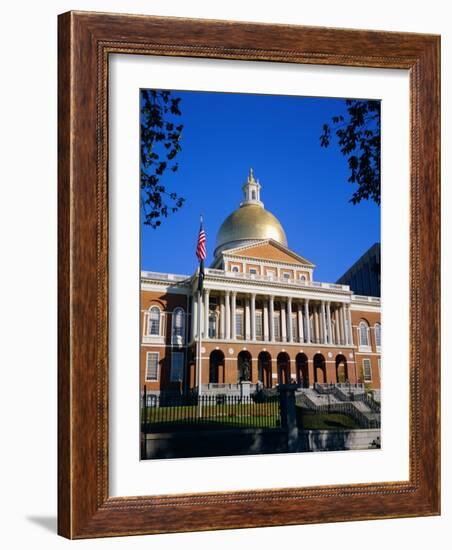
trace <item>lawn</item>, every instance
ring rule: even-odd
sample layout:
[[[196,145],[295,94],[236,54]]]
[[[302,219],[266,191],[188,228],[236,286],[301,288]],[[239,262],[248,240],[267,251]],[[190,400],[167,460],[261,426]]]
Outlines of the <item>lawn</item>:
[[[254,403],[252,404],[221,404],[213,406],[209,405],[202,407],[200,416],[197,405],[162,407],[147,407],[142,412],[142,422],[148,425],[149,431],[161,431],[165,428],[174,429],[201,426],[214,428],[233,428],[237,427],[250,428],[274,428],[279,427],[280,419],[278,403]]]
[[[331,413],[321,413],[307,412],[303,411],[299,416],[299,425],[302,429],[317,430],[326,430],[359,429],[359,425],[350,417],[343,414]]]

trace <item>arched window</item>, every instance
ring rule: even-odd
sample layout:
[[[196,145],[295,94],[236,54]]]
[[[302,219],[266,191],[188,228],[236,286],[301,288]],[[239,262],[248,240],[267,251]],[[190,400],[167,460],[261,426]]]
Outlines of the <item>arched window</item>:
[[[362,320],[359,325],[359,343],[360,347],[369,347],[369,327],[366,321]]]
[[[376,323],[374,328],[375,332],[375,338],[376,348],[380,348],[381,346],[381,325],[380,323]]]
[[[160,336],[160,323],[161,311],[156,305],[150,308],[149,317],[148,334],[154,336]]]
[[[256,191],[253,190],[252,193],[252,200],[256,200]]]
[[[239,272],[239,268],[237,266],[233,266],[232,268],[232,272],[236,272],[237,273]]]
[[[179,307],[174,309],[173,314],[172,332],[173,342],[183,343],[185,328],[185,313],[183,309]]]

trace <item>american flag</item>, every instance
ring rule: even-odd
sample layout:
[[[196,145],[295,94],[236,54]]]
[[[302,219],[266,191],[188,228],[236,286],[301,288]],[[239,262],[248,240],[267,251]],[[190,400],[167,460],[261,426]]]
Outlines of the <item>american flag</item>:
[[[204,272],[204,261],[207,255],[206,250],[206,236],[203,225],[203,220],[201,216],[200,228],[199,232],[196,250],[196,255],[200,263],[199,275],[198,282],[198,291],[202,293],[205,273]]]
[[[200,263],[201,262],[205,260],[207,255],[206,250],[206,235],[204,230],[202,217],[201,216],[201,221],[199,233],[196,250],[196,255]]]

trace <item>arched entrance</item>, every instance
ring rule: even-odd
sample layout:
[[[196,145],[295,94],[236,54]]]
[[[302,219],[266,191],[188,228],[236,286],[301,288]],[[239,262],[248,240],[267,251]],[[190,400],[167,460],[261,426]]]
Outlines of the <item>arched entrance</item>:
[[[308,360],[307,356],[303,353],[299,353],[296,357],[296,363],[297,383],[301,385],[304,388],[309,388],[309,377],[308,364]]]
[[[290,380],[290,359],[287,353],[282,352],[278,354],[277,361],[278,384],[288,384]]]
[[[321,354],[316,354],[314,357],[314,378],[316,383],[326,383],[327,380],[326,375],[326,364],[324,356]]]
[[[237,378],[238,382],[245,381],[251,381],[251,373],[252,359],[251,354],[247,351],[242,351],[238,354],[237,363]]]
[[[267,352],[260,352],[258,356],[258,380],[262,383],[264,387],[269,388],[272,386],[271,358],[271,355]]]
[[[210,353],[209,368],[209,383],[224,383],[224,370],[225,358],[223,352],[220,350],[215,350]]]
[[[343,383],[347,381],[348,381],[348,372],[347,361],[344,355],[341,354],[336,356],[336,361],[335,359],[336,367],[336,377],[337,383]]]

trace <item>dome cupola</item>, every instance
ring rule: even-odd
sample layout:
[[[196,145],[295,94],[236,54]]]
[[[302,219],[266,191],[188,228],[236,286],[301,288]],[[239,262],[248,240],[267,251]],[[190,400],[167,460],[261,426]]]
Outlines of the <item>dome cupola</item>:
[[[216,240],[216,246],[214,255],[217,256],[221,251],[261,240],[272,239],[281,244],[287,247],[287,239],[283,227],[276,217],[270,212],[264,208],[264,204],[260,199],[261,184],[254,176],[251,168],[249,175],[245,183],[242,188],[244,195],[244,200],[240,203],[240,207],[234,211],[225,219],[218,232]]]

